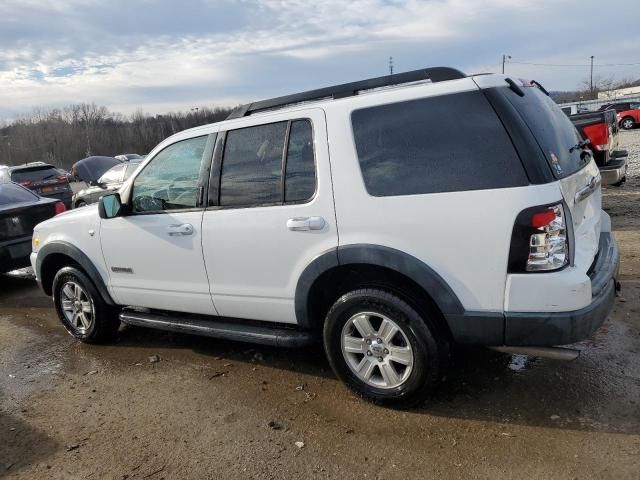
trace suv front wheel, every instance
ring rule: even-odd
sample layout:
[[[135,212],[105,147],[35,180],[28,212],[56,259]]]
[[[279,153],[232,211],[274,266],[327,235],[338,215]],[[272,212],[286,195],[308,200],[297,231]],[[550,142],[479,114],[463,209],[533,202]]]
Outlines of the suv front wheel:
[[[119,326],[119,321],[116,310],[105,303],[93,284],[84,272],[74,267],[63,267],[54,277],[52,289],[55,309],[63,325],[71,335],[86,343],[103,343],[114,338]]]
[[[386,291],[375,289],[363,289],[350,292],[340,297],[328,312],[324,327],[324,344],[331,367],[337,376],[358,394],[376,403],[408,407],[424,401],[434,389],[440,376],[446,350],[446,339],[440,334],[430,318],[421,315],[402,299]]]

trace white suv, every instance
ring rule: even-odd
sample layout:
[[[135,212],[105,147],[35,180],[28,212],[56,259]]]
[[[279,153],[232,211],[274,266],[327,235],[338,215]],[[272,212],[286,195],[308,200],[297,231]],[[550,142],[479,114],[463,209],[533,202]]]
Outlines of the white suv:
[[[267,100],[239,107],[225,121],[180,132],[159,144],[118,193],[105,195],[97,206],[67,212],[35,227],[32,262],[42,289],[51,296],[64,327],[82,342],[101,342],[113,337],[120,323],[282,346],[300,346],[321,338],[335,374],[361,395],[381,403],[411,404],[425,399],[443,372],[450,342],[514,348],[569,344],[589,336],[601,325],[614,304],[619,257],[607,214],[602,211],[599,171],[571,123],[539,84],[513,80],[501,75],[466,76],[451,68],[431,68]]]

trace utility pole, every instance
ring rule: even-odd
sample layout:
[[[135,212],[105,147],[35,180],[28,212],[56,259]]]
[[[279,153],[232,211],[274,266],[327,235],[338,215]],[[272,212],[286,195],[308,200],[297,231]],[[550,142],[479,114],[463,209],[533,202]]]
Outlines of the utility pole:
[[[594,55],[590,56],[590,88],[591,96],[593,97],[594,92],[593,85],[593,65]]]
[[[502,54],[502,74],[506,73],[505,72],[505,64],[507,59],[511,60],[509,59],[513,58],[509,55]]]
[[[393,75],[393,58],[391,55],[389,58],[389,74],[392,75]]]
[[[12,165],[11,160],[11,140],[9,135],[4,135],[0,137],[7,140],[8,164],[11,165]]]

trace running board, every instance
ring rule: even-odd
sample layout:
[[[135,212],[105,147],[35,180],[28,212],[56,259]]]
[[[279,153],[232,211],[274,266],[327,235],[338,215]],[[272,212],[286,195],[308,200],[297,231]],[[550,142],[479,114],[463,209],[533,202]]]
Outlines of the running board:
[[[129,325],[197,335],[280,347],[297,348],[305,346],[312,343],[313,338],[310,332],[276,325],[272,326],[246,322],[241,320],[235,320],[213,317],[199,317],[182,314],[163,314],[125,309],[118,315],[122,322]]]
[[[496,351],[504,353],[525,355],[530,356],[548,358],[556,360],[560,360],[569,361],[574,360],[579,356],[580,352],[579,350],[560,347],[547,347],[525,346],[496,346],[488,348]]]

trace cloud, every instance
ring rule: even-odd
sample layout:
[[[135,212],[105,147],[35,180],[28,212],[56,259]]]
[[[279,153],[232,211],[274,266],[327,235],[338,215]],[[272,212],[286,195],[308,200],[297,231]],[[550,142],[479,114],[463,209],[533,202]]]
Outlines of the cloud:
[[[635,0],[619,0],[616,9],[603,9],[598,1],[543,2],[530,0],[354,0],[350,1],[254,0],[188,0],[181,2],[153,2],[149,0],[56,0],[4,0],[0,20],[0,118],[9,118],[40,105],[58,106],[74,102],[93,101],[125,114],[141,109],[152,112],[203,105],[231,105],[240,102],[386,73],[388,57],[392,55],[398,72],[431,65],[451,65],[468,72],[498,71],[502,54],[535,63],[588,63],[589,55],[596,55],[596,63],[627,63],[640,60],[634,37],[613,36],[603,26],[615,23],[617,32],[635,32],[640,6]],[[540,80],[550,89],[571,89],[589,74],[584,67],[541,67],[507,64],[507,72]],[[640,77],[640,66],[623,68],[597,67],[600,74]]]

